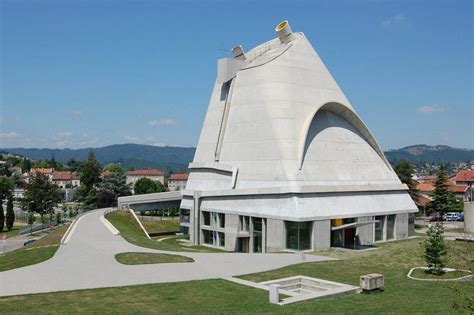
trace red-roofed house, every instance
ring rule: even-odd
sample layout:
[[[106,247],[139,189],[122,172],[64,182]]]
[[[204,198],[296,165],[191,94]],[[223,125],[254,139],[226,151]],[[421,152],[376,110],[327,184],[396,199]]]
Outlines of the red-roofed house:
[[[448,179],[447,184],[449,189],[454,192],[457,198],[464,201],[469,201],[470,199],[471,188],[469,186],[465,185],[457,185],[453,182],[449,180]],[[434,191],[435,188],[434,183],[430,182],[425,182],[423,183],[418,183],[417,186],[417,190],[419,191],[420,195],[424,197],[431,198],[430,194]]]
[[[188,174],[186,173],[177,173],[175,174],[171,174],[168,180],[168,187],[170,191],[184,190],[186,188],[186,184],[188,179]]]
[[[59,188],[65,189],[68,184],[72,186],[72,187],[76,187],[80,185],[80,178],[72,173],[68,171],[54,171],[52,179],[52,182],[56,184]]]
[[[156,169],[147,169],[143,170],[138,170],[128,171],[127,175],[126,176],[126,183],[134,185],[137,180],[141,178],[148,178],[152,180],[162,182],[160,183],[164,185],[165,181],[165,177],[163,171]]]
[[[467,185],[471,187],[471,189],[474,182],[474,170],[460,170],[462,171],[458,172],[455,178],[455,180],[457,185]]]
[[[45,175],[50,179],[48,180],[52,180],[53,175],[54,171],[54,169],[52,168],[32,168],[30,172],[28,173],[28,177],[26,181],[28,182],[30,176],[34,174],[35,173],[40,173]]]

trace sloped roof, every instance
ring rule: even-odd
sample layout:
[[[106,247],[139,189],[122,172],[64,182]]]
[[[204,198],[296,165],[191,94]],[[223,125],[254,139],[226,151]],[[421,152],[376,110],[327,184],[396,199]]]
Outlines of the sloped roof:
[[[54,173],[54,169],[52,168],[32,168],[31,171],[31,173],[39,173],[48,174],[52,174]]]
[[[188,174],[186,173],[177,173],[175,174],[171,174],[169,178],[169,180],[180,180],[187,181],[188,177]]]
[[[426,182],[428,183],[418,183],[416,188],[421,192],[430,192],[434,190],[434,185],[432,183]]]
[[[416,202],[417,206],[423,206],[423,207],[430,203],[431,201],[431,199],[425,196],[422,196],[422,195],[418,197],[418,201]]]
[[[127,175],[144,176],[155,176],[164,175],[163,171],[162,171],[158,169],[146,169],[142,170],[138,170],[128,171]]]
[[[455,178],[456,181],[459,181],[474,182],[474,170],[463,170],[459,172],[458,172]]]
[[[52,180],[55,181],[63,181],[72,180],[72,176],[73,176],[71,172],[67,171],[56,171],[53,173],[53,177]]]

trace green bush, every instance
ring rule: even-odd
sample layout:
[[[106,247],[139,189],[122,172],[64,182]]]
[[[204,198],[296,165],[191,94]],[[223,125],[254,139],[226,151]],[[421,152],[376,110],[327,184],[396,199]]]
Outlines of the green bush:
[[[443,238],[444,228],[442,224],[436,222],[436,225],[429,228],[427,234],[428,238],[424,241],[425,248],[425,252],[424,256],[428,267],[428,272],[433,274],[440,275],[444,273],[443,268],[445,267],[447,251],[447,248]]]

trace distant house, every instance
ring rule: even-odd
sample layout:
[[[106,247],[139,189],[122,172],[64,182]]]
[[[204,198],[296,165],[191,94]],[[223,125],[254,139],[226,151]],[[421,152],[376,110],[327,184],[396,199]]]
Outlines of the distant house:
[[[143,170],[138,170],[128,171],[126,177],[126,182],[127,184],[131,184],[133,186],[138,179],[144,178],[148,178],[155,181],[159,181],[160,183],[164,185],[165,181],[165,179],[164,172],[160,170],[156,169],[147,169]]]
[[[447,183],[449,189],[454,192],[456,196],[459,200],[468,201],[470,200],[470,196],[471,188],[466,185],[458,185],[454,182],[448,179]],[[416,188],[419,192],[420,196],[427,198],[431,200],[431,195],[435,188],[434,182],[428,182],[418,183]]]
[[[431,202],[431,200],[430,198],[423,195],[420,195],[418,199],[418,201],[416,201],[416,204],[419,210],[422,214],[424,214],[426,213],[425,209],[427,205]]]
[[[76,187],[80,185],[80,179],[76,174],[75,176],[72,172],[66,171],[54,171],[52,179],[52,182],[62,189],[66,189],[66,186],[71,185],[69,186]]]
[[[168,187],[170,191],[173,191],[182,190],[186,189],[186,185],[188,178],[188,174],[186,173],[178,173],[174,174],[171,174],[168,180]]]
[[[30,172],[28,174],[27,181],[29,181],[29,179],[32,175],[36,173],[40,173],[45,175],[50,179],[48,180],[52,180],[54,171],[56,171],[52,168],[32,168]]]
[[[457,185],[469,185],[471,188],[474,182],[474,170],[462,170],[458,172],[455,178],[455,181]]]

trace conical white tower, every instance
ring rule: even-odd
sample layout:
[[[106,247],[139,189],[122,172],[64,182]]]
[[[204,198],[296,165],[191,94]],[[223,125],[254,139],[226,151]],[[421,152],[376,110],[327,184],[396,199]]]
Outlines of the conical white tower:
[[[233,49],[235,59],[222,59],[218,61],[218,73],[194,159],[190,166],[190,175],[180,208],[191,213],[191,221],[181,224],[190,228],[191,237],[195,243],[206,243],[232,250],[242,250],[243,237],[239,237],[239,226],[245,218],[262,220],[266,234],[260,247],[262,251],[276,249],[288,248],[288,226],[296,222],[310,223],[310,248],[327,248],[337,231],[342,230],[342,237],[348,238],[345,229],[353,229],[355,242],[364,243],[393,238],[404,238],[408,236],[408,213],[416,212],[417,208],[407,192],[407,187],[400,182],[371,133],[359,117],[303,33],[293,33],[286,20],[275,28],[278,37],[246,52],[239,46]],[[224,224],[217,219],[207,222],[208,213],[216,218],[223,217]],[[248,250],[256,250],[251,243]],[[336,228],[348,224],[348,228]],[[375,234],[383,233],[382,239]]]

